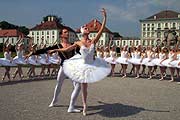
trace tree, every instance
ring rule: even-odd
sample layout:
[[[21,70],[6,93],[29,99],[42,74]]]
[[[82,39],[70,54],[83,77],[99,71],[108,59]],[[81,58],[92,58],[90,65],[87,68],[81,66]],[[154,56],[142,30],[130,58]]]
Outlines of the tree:
[[[0,28],[3,29],[16,29],[23,33],[23,34],[28,35],[29,33],[29,29],[24,26],[20,26],[14,25],[5,21],[1,21],[3,22],[0,22]]]

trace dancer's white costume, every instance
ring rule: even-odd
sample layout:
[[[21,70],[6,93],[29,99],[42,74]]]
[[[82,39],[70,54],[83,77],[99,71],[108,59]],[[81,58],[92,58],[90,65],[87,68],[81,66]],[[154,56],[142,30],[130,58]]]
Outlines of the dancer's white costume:
[[[162,60],[166,58],[166,54],[164,53],[159,53],[159,58],[157,58],[151,61],[156,65],[160,66],[164,66],[165,65],[161,64]]]
[[[96,53],[97,58],[103,58],[103,52],[99,51],[97,51],[97,55]]]
[[[5,66],[16,66],[16,64],[12,61],[10,60],[12,60],[11,53],[12,52],[4,52],[4,58],[0,58],[0,65]]]
[[[13,62],[17,64],[23,65],[27,64],[23,55],[24,55],[24,51],[22,49],[21,51],[19,50],[15,53],[17,53],[17,56],[13,58]]]
[[[104,52],[104,59],[108,58],[109,56],[109,52]]]
[[[148,51],[147,54],[147,58],[143,59],[142,64],[148,66],[155,66],[155,65],[152,61],[154,58],[154,53]]]
[[[78,54],[73,57],[69,59],[64,61],[63,68],[66,75],[74,81],[82,83],[92,83],[101,80],[107,76],[111,71],[111,66],[105,61],[103,59],[97,58],[94,59],[94,44],[91,44],[90,48],[84,47],[86,46],[81,46],[80,51],[81,55]]]
[[[59,56],[58,57],[58,52],[56,52],[52,54],[53,55],[49,57],[49,59],[50,63],[55,64],[60,64],[61,60]]]
[[[168,59],[167,59],[161,63],[163,64],[163,65],[167,67],[174,67],[175,69],[176,65],[176,62],[171,60],[175,59],[174,58],[175,53],[169,53],[168,55]]]
[[[122,51],[121,53],[121,57],[117,58],[116,62],[118,63],[125,64],[129,64],[128,59],[128,51]]]
[[[131,59],[129,59],[129,62],[136,65],[140,65],[141,63],[141,52],[136,51],[132,53],[131,54]]]
[[[104,60],[111,64],[117,64],[116,59],[117,55],[116,51],[110,51],[110,57],[109,57]]]

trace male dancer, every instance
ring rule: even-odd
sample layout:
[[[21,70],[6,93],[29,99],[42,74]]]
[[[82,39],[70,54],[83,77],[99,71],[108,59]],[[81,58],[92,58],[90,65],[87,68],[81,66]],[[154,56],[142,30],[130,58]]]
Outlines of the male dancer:
[[[64,81],[64,80],[66,77],[63,71],[62,65],[64,60],[67,59],[68,59],[73,56],[74,56],[75,52],[79,49],[76,49],[76,51],[74,50],[67,52],[59,52],[59,55],[61,59],[60,69],[59,70],[57,78],[57,83],[54,91],[54,95],[51,103],[49,106],[49,107],[53,107],[56,106],[57,100],[58,100],[58,96],[61,91],[62,85]],[[69,32],[65,27],[60,34],[61,39],[61,43],[59,44],[57,44],[53,46],[48,47],[44,49],[37,50],[36,52],[32,53],[31,52],[28,56],[32,55],[36,55],[46,53],[50,50],[61,48],[65,48],[70,46],[71,44],[68,40],[69,36]],[[74,82],[73,83],[74,89],[71,95],[70,105],[69,106],[68,111],[69,113],[74,112],[82,112],[79,110],[74,108],[75,102],[79,94],[81,87],[80,83]]]

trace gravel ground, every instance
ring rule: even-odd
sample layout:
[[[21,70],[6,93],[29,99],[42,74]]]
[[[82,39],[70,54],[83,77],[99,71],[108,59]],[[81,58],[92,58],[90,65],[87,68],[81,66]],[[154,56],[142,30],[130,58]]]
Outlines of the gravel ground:
[[[176,82],[160,81],[156,79],[149,80],[145,78],[134,79],[134,77],[130,77],[122,78],[118,75],[115,77],[108,77],[101,81],[93,84],[89,84],[88,91],[88,115],[83,117],[82,113],[67,113],[67,108],[69,103],[70,95],[72,91],[72,82],[68,79],[65,80],[63,86],[61,95],[59,96],[58,107],[48,108],[49,102],[50,104],[52,98],[56,80],[51,78],[45,79],[38,78],[32,79],[17,80],[9,82],[0,83],[0,120],[82,120],[110,120],[108,119],[117,120],[180,120],[180,86]],[[79,95],[76,106],[77,108],[82,109],[81,95]],[[0,75],[2,76],[4,72],[4,68],[0,67]],[[27,68],[23,68],[23,71],[27,71]],[[41,71],[38,67],[37,72]]]

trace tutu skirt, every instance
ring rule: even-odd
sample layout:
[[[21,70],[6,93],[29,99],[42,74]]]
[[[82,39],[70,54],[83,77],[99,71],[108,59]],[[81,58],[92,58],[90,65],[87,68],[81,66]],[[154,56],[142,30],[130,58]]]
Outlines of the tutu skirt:
[[[163,61],[162,64],[167,67],[173,67],[173,68],[177,67],[177,61],[176,60],[171,62],[171,59],[167,59]]]
[[[146,59],[143,59],[142,64],[148,66],[155,66],[155,64],[151,61],[154,61],[148,58],[144,58]]]
[[[21,58],[20,58],[17,56],[13,58],[13,62],[20,65],[24,65],[27,64],[27,63],[23,57]]]
[[[117,58],[109,57],[105,59],[105,61],[111,64],[117,64],[116,59]]]
[[[106,61],[102,59],[96,58],[95,59],[91,64],[88,64],[84,63],[84,59],[81,57],[82,56],[78,54],[69,59],[64,61],[63,66],[64,73],[71,79],[74,81],[81,83],[91,83],[99,81],[103,79],[108,75],[109,75],[111,71],[111,67]]]
[[[0,65],[3,66],[17,66],[12,60],[12,62],[9,60],[5,58],[0,58]]]
[[[116,62],[122,64],[129,64],[128,60],[126,59],[128,58],[124,58],[120,57],[118,58],[117,58]]]
[[[129,61],[131,64],[140,65],[142,64],[141,59],[132,58],[130,59],[129,60]]]
[[[53,64],[60,64],[61,62],[62,61],[53,57],[50,57],[49,60],[50,63]]]
[[[35,60],[34,56],[32,56],[28,58],[27,63],[32,65],[36,65],[37,66],[41,64],[37,61],[39,60]]]

